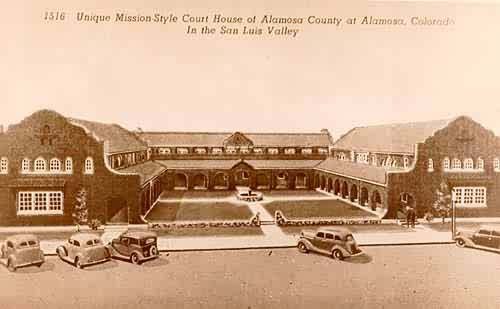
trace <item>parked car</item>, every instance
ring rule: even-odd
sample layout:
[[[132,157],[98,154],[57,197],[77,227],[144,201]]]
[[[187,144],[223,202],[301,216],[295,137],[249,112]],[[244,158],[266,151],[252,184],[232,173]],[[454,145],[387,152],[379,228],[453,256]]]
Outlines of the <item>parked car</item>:
[[[118,238],[114,239],[110,243],[111,253],[113,257],[130,260],[129,261],[134,264],[140,264],[145,261],[159,257],[159,252],[157,248],[157,236],[154,232],[142,231],[127,231],[119,236]]]
[[[333,228],[320,228],[315,231],[310,231],[306,230],[301,232],[299,240],[297,245],[300,252],[306,253],[312,251],[329,255],[335,259],[342,260],[347,257],[351,257],[359,255],[363,253],[361,249],[357,245],[352,233],[348,229],[339,227]]]
[[[487,226],[485,225],[480,227],[477,231],[473,232],[457,232],[455,239],[456,245],[459,247],[472,247],[490,249],[500,250],[500,226]]]
[[[1,255],[2,263],[11,271],[15,271],[17,268],[26,266],[35,265],[39,267],[45,262],[44,253],[40,248],[39,240],[35,235],[29,234],[22,234],[8,237],[1,246]]]
[[[64,261],[75,264],[73,265],[81,269],[86,266],[103,262],[109,261],[111,258],[110,250],[102,242],[99,235],[91,233],[76,233],[70,237],[66,243],[56,249],[57,255]]]

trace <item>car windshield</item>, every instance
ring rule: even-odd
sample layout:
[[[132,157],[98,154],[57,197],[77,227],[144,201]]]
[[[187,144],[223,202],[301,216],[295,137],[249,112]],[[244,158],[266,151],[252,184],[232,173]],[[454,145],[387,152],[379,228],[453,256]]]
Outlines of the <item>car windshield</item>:
[[[28,247],[28,243],[25,241],[20,243],[19,243],[18,247],[21,248],[23,248]]]
[[[147,245],[155,242],[155,238],[151,237],[149,238],[144,239],[140,242],[142,242],[142,245]]]
[[[30,246],[36,246],[37,244],[37,242],[33,240],[29,240],[28,243]]]
[[[99,244],[102,242],[98,239],[91,239],[93,240],[88,240],[86,243],[87,246],[94,246]]]

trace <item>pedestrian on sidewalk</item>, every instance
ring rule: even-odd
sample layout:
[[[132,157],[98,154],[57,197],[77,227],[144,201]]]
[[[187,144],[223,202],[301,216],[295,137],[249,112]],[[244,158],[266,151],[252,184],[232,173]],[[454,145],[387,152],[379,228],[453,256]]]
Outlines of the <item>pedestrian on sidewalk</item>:
[[[410,224],[412,228],[415,228],[416,214],[415,208],[411,207],[409,209],[409,226]]]
[[[408,229],[410,227],[411,215],[411,208],[408,204],[406,207],[406,223]]]

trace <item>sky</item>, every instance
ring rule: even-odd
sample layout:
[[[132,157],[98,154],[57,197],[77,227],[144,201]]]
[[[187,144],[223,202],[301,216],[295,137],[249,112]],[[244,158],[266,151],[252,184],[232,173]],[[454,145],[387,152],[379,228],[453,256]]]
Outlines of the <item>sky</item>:
[[[235,1],[223,0],[209,1],[102,1],[23,0],[1,2],[0,7],[4,15],[0,21],[0,121],[4,126],[20,121],[38,109],[52,109],[66,116],[122,125],[129,129],[141,128],[146,131],[318,132],[325,127],[337,138],[355,126],[444,119],[466,114],[500,136],[500,91],[498,73],[500,69],[500,5],[489,3],[418,2],[314,1]],[[77,22],[77,12],[115,16],[117,12],[146,15],[150,14],[203,16],[216,14],[245,17],[269,15],[284,17],[341,17],[344,23],[339,26],[310,24],[286,25],[299,30],[297,37],[264,35],[252,36],[219,34],[221,24],[207,23],[218,32],[214,35],[186,34],[187,24],[179,21],[171,24]],[[411,17],[448,18],[454,21],[453,26],[391,26],[358,24],[363,16],[406,19],[409,24]],[[66,20],[49,22],[44,20],[45,12],[66,12]],[[346,25],[348,17],[357,17],[357,25]],[[268,24],[243,24],[267,30]]]

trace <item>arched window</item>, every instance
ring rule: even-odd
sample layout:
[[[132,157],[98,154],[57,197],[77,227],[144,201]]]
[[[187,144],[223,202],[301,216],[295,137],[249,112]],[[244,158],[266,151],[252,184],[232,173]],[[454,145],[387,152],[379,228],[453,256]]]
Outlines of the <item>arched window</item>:
[[[473,169],[474,167],[474,163],[472,158],[468,158],[464,160],[464,169]]]
[[[72,173],[73,169],[73,161],[71,157],[67,157],[65,161],[65,171],[68,173]]]
[[[461,160],[457,158],[454,158],[452,162],[452,169],[461,169]]]
[[[434,170],[434,166],[433,159],[431,158],[429,159],[428,160],[428,172],[433,172]]]
[[[484,169],[484,161],[480,156],[477,160],[477,169],[482,170]]]
[[[409,164],[409,159],[408,157],[404,157],[403,160],[403,164],[404,168],[408,168]]]
[[[41,172],[46,171],[47,167],[46,165],[46,161],[42,158],[37,158],[34,162],[34,171],[37,172]]]
[[[93,159],[91,157],[87,157],[85,161],[85,174],[93,174],[94,172],[94,166]]]
[[[450,160],[447,156],[445,159],[444,157],[443,164],[443,169],[445,170],[449,170],[450,168]]]
[[[500,160],[497,156],[496,159],[495,157],[493,161],[494,169],[495,171],[499,172],[500,170]]]
[[[21,169],[22,173],[26,173],[30,171],[30,159],[26,158],[25,157],[22,161],[21,165]]]
[[[57,172],[61,171],[61,161],[59,159],[55,158],[54,158],[50,160],[49,166],[49,170],[52,172]]]
[[[8,172],[8,159],[6,157],[2,157],[0,160],[0,174],[7,174]]]

